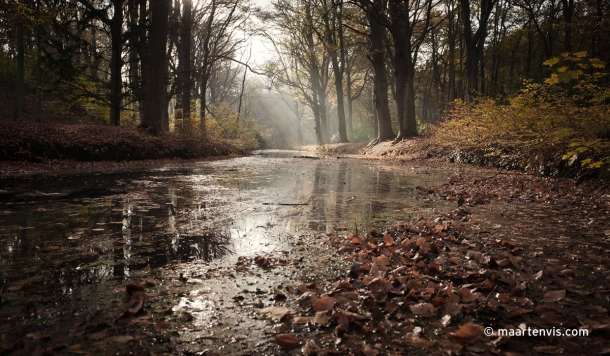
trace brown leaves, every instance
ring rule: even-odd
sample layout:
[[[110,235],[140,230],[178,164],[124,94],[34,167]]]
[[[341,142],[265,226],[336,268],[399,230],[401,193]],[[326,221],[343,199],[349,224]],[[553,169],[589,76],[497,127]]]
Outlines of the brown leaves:
[[[276,334],[275,336],[275,340],[278,345],[282,348],[287,349],[293,349],[301,345],[301,340],[297,337],[291,334]]]
[[[317,300],[316,301],[313,305],[313,309],[318,312],[323,311],[327,311],[332,310],[336,302],[336,299],[328,296],[323,296]]]
[[[482,326],[472,323],[468,323],[459,328],[455,333],[449,333],[448,336],[453,340],[458,343],[463,345],[468,344],[473,344],[482,336],[484,328]]]
[[[551,303],[556,302],[564,298],[567,291],[563,290],[556,290],[554,291],[550,291],[546,293],[545,294],[543,298],[543,302],[547,303]]]
[[[414,315],[424,317],[432,316],[436,314],[436,309],[432,304],[428,303],[417,303],[419,304],[409,306],[409,308]]]
[[[144,292],[144,288],[140,285],[133,284],[129,284],[126,286],[126,290],[129,297],[128,308],[128,312],[135,314],[143,307],[145,296]]]
[[[145,295],[144,288],[141,284],[128,284],[126,287],[128,301],[125,307],[127,309],[116,321],[117,324],[125,328],[133,326],[141,322],[144,319],[135,316],[142,310],[144,303],[145,299]]]
[[[293,312],[289,309],[284,307],[275,306],[271,306],[265,308],[261,310],[261,313],[273,319],[280,321],[285,317]]]

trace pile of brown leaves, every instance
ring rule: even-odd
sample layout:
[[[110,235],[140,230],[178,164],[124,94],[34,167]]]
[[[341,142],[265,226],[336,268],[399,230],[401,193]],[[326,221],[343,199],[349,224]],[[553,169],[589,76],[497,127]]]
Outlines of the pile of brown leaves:
[[[207,139],[170,133],[156,136],[151,135],[144,131],[131,126],[75,125],[45,124],[25,122],[0,121],[0,161],[19,161],[40,162],[54,159],[84,161],[125,161],[170,158],[198,158],[210,156],[226,155],[236,150],[226,144],[211,142]]]
[[[533,245],[517,244],[506,239],[471,237],[471,229],[465,219],[471,212],[464,207],[433,219],[426,219],[420,214],[416,223],[411,225],[402,222],[382,233],[371,229],[365,236],[354,234],[342,236],[330,231],[327,242],[353,263],[348,277],[327,285],[310,284],[285,289],[299,296],[294,300],[295,310],[284,311],[278,319],[282,323],[276,326],[275,342],[282,348],[291,349],[301,346],[305,355],[360,354],[364,355],[395,354],[417,351],[444,354],[521,352],[561,353],[565,352],[608,353],[607,333],[610,328],[609,305],[610,289],[602,286],[580,286],[575,279],[577,273],[571,269],[549,272],[544,265],[544,252]],[[498,335],[499,328],[517,331],[525,329],[587,329],[589,337],[511,337]],[[491,327],[495,332],[488,335],[486,327]]]

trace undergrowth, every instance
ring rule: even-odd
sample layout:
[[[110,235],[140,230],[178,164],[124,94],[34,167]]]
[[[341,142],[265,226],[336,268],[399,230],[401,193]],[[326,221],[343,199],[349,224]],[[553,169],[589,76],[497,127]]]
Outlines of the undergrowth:
[[[551,73],[544,83],[539,84],[524,81],[525,86],[519,93],[503,101],[479,97],[473,105],[456,102],[446,121],[431,128],[431,136],[449,159],[471,163],[500,166],[505,168],[536,171],[542,175],[584,177],[596,176],[607,179],[610,175],[610,119],[607,106],[610,102],[607,77],[603,63],[597,59],[587,57],[586,52],[564,54],[545,62]]]

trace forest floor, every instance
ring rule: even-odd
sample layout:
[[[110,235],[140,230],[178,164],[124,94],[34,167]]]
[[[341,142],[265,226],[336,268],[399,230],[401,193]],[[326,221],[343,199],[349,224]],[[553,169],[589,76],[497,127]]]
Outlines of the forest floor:
[[[297,305],[311,309],[314,316],[299,315],[293,319],[301,323],[303,317],[331,328],[313,337],[298,339],[288,335],[276,336],[279,346],[292,347],[299,342],[305,354],[322,349],[324,354],[359,354],[370,355],[393,354],[492,354],[496,355],[537,354],[610,354],[610,290],[606,282],[610,277],[610,265],[605,257],[610,251],[610,190],[606,184],[591,180],[579,183],[572,179],[543,177],[522,172],[490,169],[484,178],[465,175],[452,176],[444,185],[418,188],[425,199],[456,202],[456,209],[430,216],[419,214],[416,222],[398,222],[384,231],[369,231],[365,234],[339,234],[333,231],[327,234],[329,244],[353,264],[348,279],[320,286],[295,298]],[[322,152],[334,155],[360,155],[370,159],[419,160],[433,156],[426,140],[404,142],[396,146],[386,143],[367,150],[358,144],[326,145]],[[575,230],[554,227],[553,223],[539,220],[537,209],[556,212],[557,222],[572,221]],[[501,206],[503,223],[478,219],[479,212]],[[567,336],[563,334],[570,328],[588,336]],[[511,220],[524,212],[526,220]],[[578,225],[585,228],[586,233],[576,233]],[[508,331],[508,335],[501,334],[500,328]]]
[[[152,279],[124,287],[127,305],[114,303],[112,309],[99,311],[63,337],[34,331],[21,338],[12,339],[13,332],[5,332],[0,343],[0,354],[121,354],[126,345],[133,354],[162,354],[207,355],[226,354],[383,355],[422,354],[451,355],[466,354],[479,355],[610,354],[610,265],[606,257],[610,250],[610,192],[607,185],[591,180],[580,182],[565,178],[547,178],[522,172],[484,168],[479,175],[460,174],[451,177],[442,185],[417,187],[418,199],[440,207],[451,201],[454,207],[423,210],[411,221],[398,221],[383,230],[330,231],[324,236],[298,238],[290,255],[242,256],[235,267],[208,271],[203,279],[228,281],[229,285],[247,285],[247,289],[218,293],[223,298],[232,299],[239,308],[232,307],[225,312],[260,315],[269,322],[264,332],[254,331],[256,325],[240,326],[240,318],[219,320],[222,333],[205,335],[202,330],[188,326],[193,317],[188,313],[173,314],[167,307],[167,299],[174,295],[188,297],[201,277],[193,277],[188,269],[179,266],[172,271],[181,276],[162,283]],[[402,142],[398,147],[385,143],[359,155],[364,144],[329,146],[323,152],[332,160],[348,157],[391,160],[437,160],[426,148],[427,141]],[[240,351],[239,344],[249,340],[239,334],[245,326],[258,336],[254,340],[270,338],[273,343],[261,342]],[[9,293],[25,290],[25,283],[8,286]],[[100,322],[108,311],[113,311],[116,321]],[[204,340],[217,345],[206,349],[196,348]],[[498,215],[492,220],[479,217],[491,211]],[[302,272],[307,272],[307,280],[293,277]],[[561,333],[575,331],[581,335],[567,337]],[[282,289],[274,287],[283,274]],[[546,213],[551,212],[553,219],[540,219]],[[321,246],[334,251],[331,257]],[[116,285],[113,293],[119,293],[120,285]],[[272,303],[261,303],[263,296]]]

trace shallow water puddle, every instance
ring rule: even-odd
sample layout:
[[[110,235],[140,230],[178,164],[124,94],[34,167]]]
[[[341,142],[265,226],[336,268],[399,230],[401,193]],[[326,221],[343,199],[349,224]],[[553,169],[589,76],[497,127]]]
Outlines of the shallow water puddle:
[[[228,354],[239,352],[274,352],[276,346],[269,343],[269,334],[278,331],[260,309],[280,301],[287,286],[344,276],[349,269],[334,253],[324,247],[320,235],[331,228],[340,232],[384,228],[398,220],[415,221],[419,212],[438,213],[456,206],[455,202],[433,201],[418,193],[415,187],[442,184],[447,176],[462,172],[467,168],[455,165],[428,166],[324,157],[320,159],[294,158],[302,153],[275,151],[266,151],[261,155],[215,162],[161,167],[155,170],[6,179],[0,182],[0,304],[2,344],[10,348],[10,341],[38,331],[50,337],[35,339],[21,349],[30,351],[44,341],[44,347],[62,345],[74,352],[121,353],[122,342],[131,344],[130,351],[157,348],[159,352],[193,354],[209,349]],[[125,285],[147,281],[145,313],[121,326],[117,326],[117,319],[124,311]],[[507,221],[494,221],[489,226],[504,225]],[[480,209],[478,219],[485,219],[485,209]],[[469,174],[477,174],[475,169],[468,168]]]

